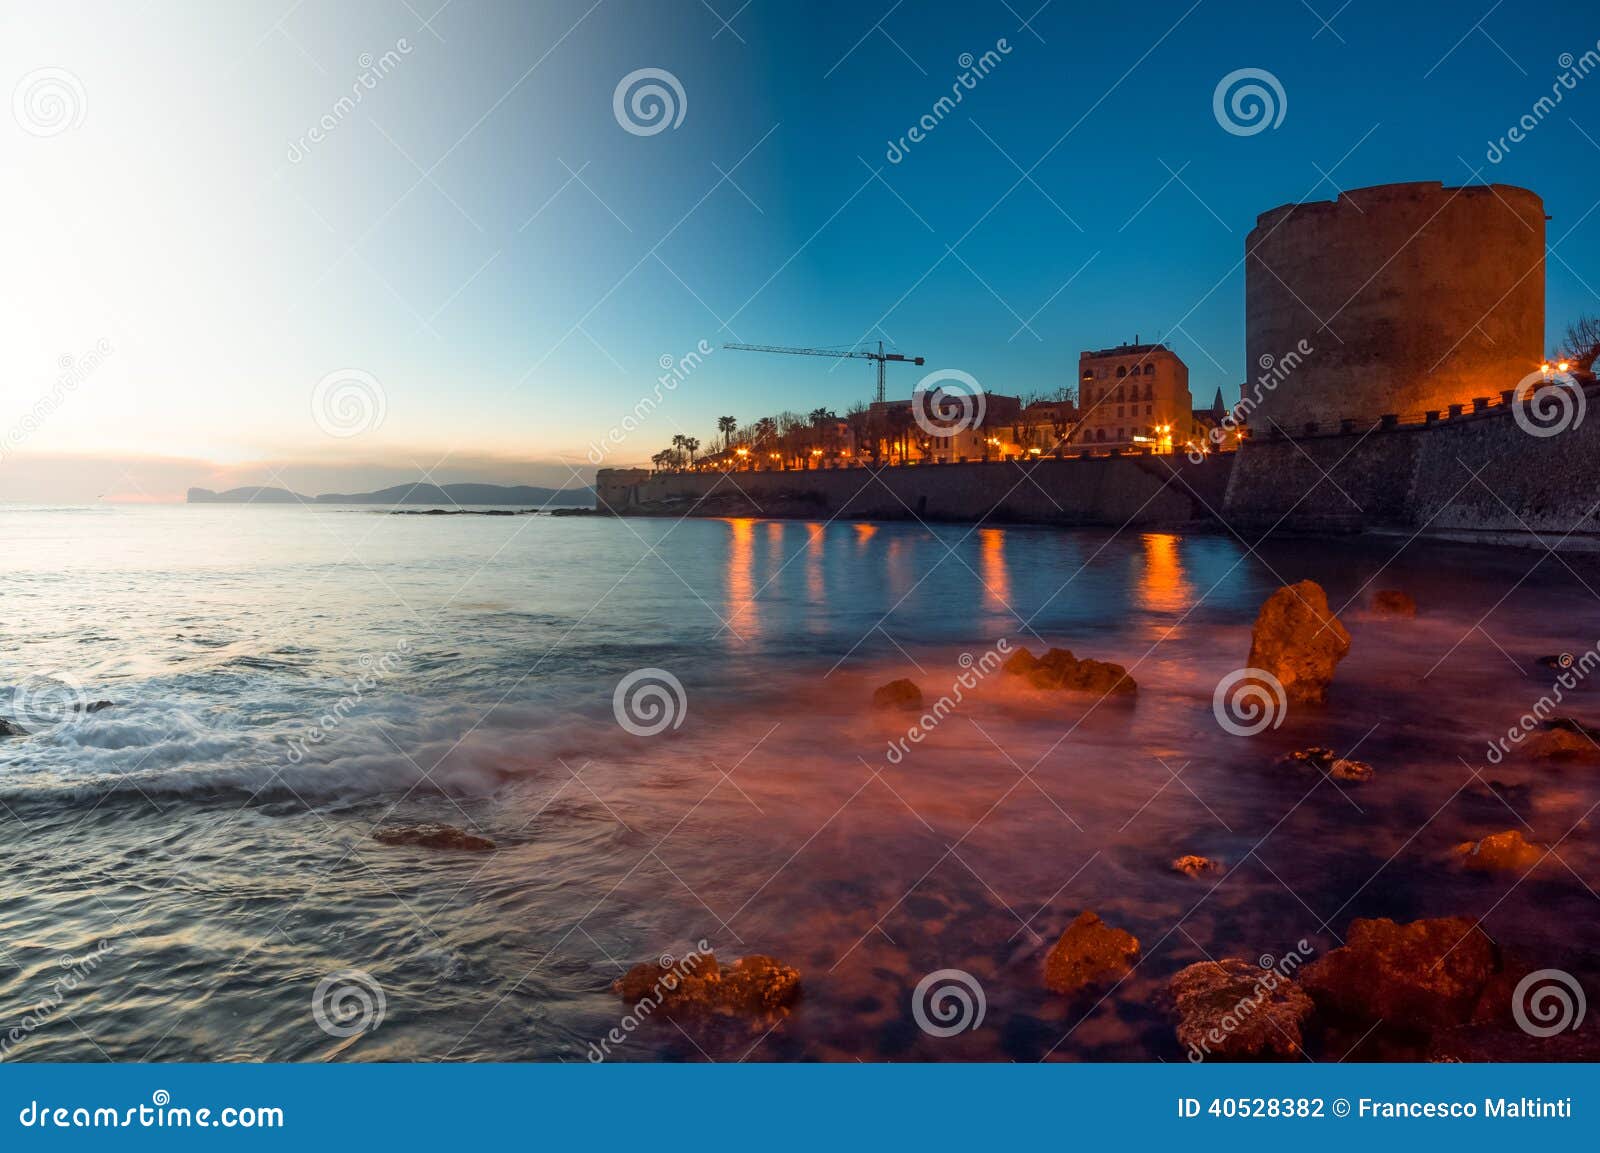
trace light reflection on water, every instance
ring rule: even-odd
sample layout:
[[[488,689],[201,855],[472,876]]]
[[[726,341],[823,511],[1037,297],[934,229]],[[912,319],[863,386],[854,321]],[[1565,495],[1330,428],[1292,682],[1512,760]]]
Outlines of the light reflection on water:
[[[621,1012],[606,988],[615,967],[706,936],[724,957],[769,952],[804,970],[805,1004],[769,1037],[729,1024],[688,1039],[661,1023],[636,1033],[624,1056],[738,1056],[760,1039],[754,1058],[1036,1059],[1070,1032],[1058,1058],[1181,1058],[1161,996],[1171,971],[1201,957],[1279,952],[1304,936],[1325,950],[1354,916],[1490,915],[1485,928],[1557,966],[1592,948],[1593,899],[1578,882],[1600,864],[1585,830],[1562,843],[1567,865],[1522,884],[1452,873],[1442,862],[1451,844],[1516,825],[1503,797],[1550,843],[1596,800],[1592,776],[1508,762],[1474,779],[1486,739],[1526,710],[1549,680],[1534,656],[1589,646],[1600,633],[1596,602],[1562,566],[1527,555],[1372,541],[1269,543],[1256,558],[1229,536],[802,522],[388,517],[362,509],[152,509],[0,512],[6,665],[0,700],[26,675],[58,671],[116,705],[50,737],[0,742],[0,838],[8,860],[0,939],[21,967],[0,975],[0,1006],[26,1005],[59,953],[117,944],[74,1016],[96,1040],[53,1026],[29,1037],[22,1059],[166,1058],[316,1058],[332,1046],[308,1018],[309,991],[327,971],[359,966],[384,983],[390,1015],[341,1058],[578,1058]],[[1323,581],[1356,637],[1331,703],[1253,741],[1227,736],[1211,718],[1211,689],[1249,650],[1249,619],[1279,579]],[[885,754],[911,721],[867,708],[873,687],[909,675],[934,699],[1000,638],[1038,650],[1053,644],[1134,667],[1138,701],[1101,708],[989,678],[899,764]],[[1099,1009],[1044,994],[1037,975],[1042,950],[1082,907],[1130,929],[1147,945],[1147,965]],[[985,985],[992,1028],[940,1041],[916,1030],[907,999],[923,973],[964,967]],[[646,665],[671,670],[688,692],[685,724],[653,740],[628,736],[611,716],[617,679]],[[476,827],[502,847],[490,858],[376,846],[366,834],[386,815]],[[1379,770],[1373,783],[1344,793],[1271,768],[1281,752],[1315,742],[1352,750]],[[407,660],[356,699],[303,764],[284,757],[380,655],[406,641]],[[1366,617],[1362,583],[1376,576],[1417,596],[1424,614],[1406,625]],[[1239,867],[1214,894],[1165,868],[1176,852],[1204,852]]]

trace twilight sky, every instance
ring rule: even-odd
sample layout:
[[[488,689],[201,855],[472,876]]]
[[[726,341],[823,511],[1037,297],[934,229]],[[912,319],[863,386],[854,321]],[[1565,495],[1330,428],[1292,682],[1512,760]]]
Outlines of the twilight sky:
[[[1003,393],[1045,392],[1072,383],[1079,349],[1162,336],[1188,361],[1197,402],[1244,380],[1242,243],[1257,213],[1287,201],[1331,198],[1341,188],[1404,180],[1516,183],[1540,192],[1551,215],[1548,299],[1551,344],[1573,314],[1600,310],[1600,69],[1582,79],[1495,163],[1485,155],[1600,37],[1593,3],[1553,0],[1533,19],[1509,4],[1177,1],[1113,5],[1033,0],[540,0],[343,0],[110,3],[6,1],[0,12],[0,71],[13,112],[0,122],[0,219],[7,270],[0,307],[0,499],[174,499],[190,484],[280,483],[308,492],[373,487],[419,476],[569,484],[592,479],[590,448],[652,392],[662,359],[726,341],[831,346],[882,338]],[[606,460],[641,462],[680,430],[709,440],[716,416],[849,406],[872,387],[868,364],[715,351]],[[1212,109],[1218,81],[1243,67],[1270,71],[1286,94],[1281,122],[1251,135],[1226,131]],[[681,121],[623,125],[613,104],[620,80],[639,69],[665,69],[682,86]],[[923,138],[885,155],[986,50],[998,61]],[[905,396],[919,374],[900,369],[890,390]]]

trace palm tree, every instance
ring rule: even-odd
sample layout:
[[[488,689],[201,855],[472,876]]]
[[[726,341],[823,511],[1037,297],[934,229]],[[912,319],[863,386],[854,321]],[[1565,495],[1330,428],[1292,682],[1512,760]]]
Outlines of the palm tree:
[[[683,447],[688,454],[690,465],[693,466],[695,459],[695,455],[700,446],[700,442],[697,438],[689,437],[683,437]]]
[[[731,438],[738,425],[737,419],[729,414],[717,418],[717,429],[723,434],[724,442],[724,451],[731,451]]]

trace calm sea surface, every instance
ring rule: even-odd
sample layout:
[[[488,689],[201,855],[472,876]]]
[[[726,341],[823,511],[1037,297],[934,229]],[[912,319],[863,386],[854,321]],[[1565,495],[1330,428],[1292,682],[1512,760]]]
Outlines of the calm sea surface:
[[[1333,948],[1354,916],[1486,915],[1484,930],[1544,965],[1580,968],[1597,948],[1594,770],[1485,759],[1486,746],[1550,687],[1540,655],[1589,650],[1600,636],[1594,561],[1394,540],[1274,541],[1253,555],[1232,536],[888,524],[392,516],[367,508],[0,506],[0,713],[34,732],[0,741],[0,1033],[8,1060],[585,1059],[625,1009],[608,987],[624,966],[708,940],[722,959],[767,953],[803,971],[804,1001],[782,1024],[644,1022],[614,1051],[620,1059],[1182,1059],[1163,989],[1174,970],[1195,960]],[[1355,636],[1327,709],[1293,709],[1282,727],[1249,739],[1223,732],[1211,710],[1216,682],[1245,663],[1254,611],[1279,582],[1317,579]],[[1141,686],[1132,706],[1052,695],[988,676],[905,757],[887,751],[914,718],[872,712],[872,689],[906,675],[935,700],[1001,641],[1122,662]],[[1104,1002],[1047,994],[1039,970],[1049,944],[1086,907],[1141,938],[1146,960]],[[946,967],[971,973],[987,999],[983,1026],[947,1039],[924,1034],[912,1016],[912,988]],[[1461,874],[1447,862],[1452,844],[1511,827],[1561,852],[1529,878]],[[319,982],[355,969],[382,991],[382,1024],[348,1038],[320,1028],[311,1008]],[[613,690],[641,668],[671,673],[684,693],[655,698],[681,724],[641,737],[618,723]],[[378,823],[444,821],[495,840],[491,855],[395,847],[371,839]],[[1373,782],[1345,788],[1273,767],[1286,750],[1323,743],[1375,765]],[[1409,590],[1423,609],[1415,622],[1379,621],[1364,610],[1374,587]],[[1167,862],[1186,851],[1217,857],[1230,869],[1221,884],[1171,873]],[[1600,723],[1600,697],[1581,689],[1566,713]]]

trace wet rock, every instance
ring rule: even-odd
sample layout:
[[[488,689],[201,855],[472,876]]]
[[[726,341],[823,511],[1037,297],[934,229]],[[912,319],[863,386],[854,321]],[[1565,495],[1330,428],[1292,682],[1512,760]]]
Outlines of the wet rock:
[[[1415,601],[1409,594],[1398,590],[1379,590],[1374,593],[1372,604],[1373,611],[1381,615],[1398,617],[1411,618],[1416,616],[1417,608]]]
[[[1350,650],[1350,634],[1329,609],[1323,588],[1310,580],[1278,589],[1262,606],[1253,629],[1248,665],[1271,672],[1282,685],[1289,701],[1323,703],[1337,664]]]
[[[1531,733],[1520,744],[1521,753],[1529,759],[1567,761],[1600,761],[1600,733],[1570,718],[1551,718]]]
[[[786,1013],[799,997],[801,988],[800,971],[763,955],[749,955],[723,967],[712,954],[693,954],[666,968],[655,962],[638,963],[612,984],[613,991],[630,1004],[660,1008],[670,1015],[720,1014],[747,1017],[768,1017]]]
[[[0,719],[0,738],[17,737],[28,735],[26,730],[1,717]]]
[[[1047,690],[1092,693],[1102,695],[1134,695],[1137,691],[1137,684],[1122,665],[1090,659],[1078,659],[1070,650],[1050,648],[1042,658],[1036,658],[1025,648],[1018,651],[1002,665],[1004,672],[1025,677],[1033,687]]]
[[[1301,1027],[1314,1011],[1313,1000],[1288,977],[1242,959],[1229,958],[1218,961],[1205,961],[1188,966],[1173,977],[1169,987],[1181,1016],[1176,1035],[1193,1061],[1215,1056],[1224,1059],[1294,1058],[1301,1053],[1303,1046]]]
[[[923,704],[923,696],[919,687],[911,680],[903,678],[889,682],[874,691],[872,704],[875,709],[919,710]]]
[[[1533,868],[1546,857],[1546,847],[1526,841],[1521,831],[1514,829],[1484,837],[1477,842],[1469,841],[1456,845],[1452,852],[1462,867],[1476,871],[1510,871],[1522,874]]]
[[[394,846],[412,846],[432,849],[468,851],[490,851],[497,847],[490,839],[467,832],[454,826],[429,822],[427,823],[386,825],[372,831],[373,839],[383,844]]]
[[[1114,982],[1127,974],[1139,956],[1140,948],[1138,940],[1128,932],[1108,926],[1093,911],[1084,911],[1074,920],[1047,954],[1045,968],[1045,985],[1054,992],[1072,994],[1092,985]]]
[[[1575,660],[1570,653],[1562,653],[1542,656],[1536,659],[1536,664],[1544,667],[1563,670],[1571,667]]]
[[[1502,967],[1499,950],[1467,917],[1424,919],[1400,925],[1390,919],[1356,919],[1350,925],[1346,943],[1307,965],[1300,971],[1300,983],[1319,1007],[1333,1015],[1365,1023],[1381,1021],[1392,1028],[1429,1030],[1471,1022],[1481,995]]]
[[[1198,877],[1206,874],[1219,872],[1222,864],[1203,855],[1187,854],[1174,859],[1169,868],[1190,877]]]
[[[1355,783],[1368,781],[1373,777],[1374,771],[1371,765],[1365,762],[1338,757],[1334,750],[1325,746],[1313,746],[1289,753],[1278,762],[1279,768],[1308,768],[1328,774],[1337,780]]]
[[[83,705],[81,711],[87,714],[92,714],[114,706],[114,702],[108,700],[102,699]]]

